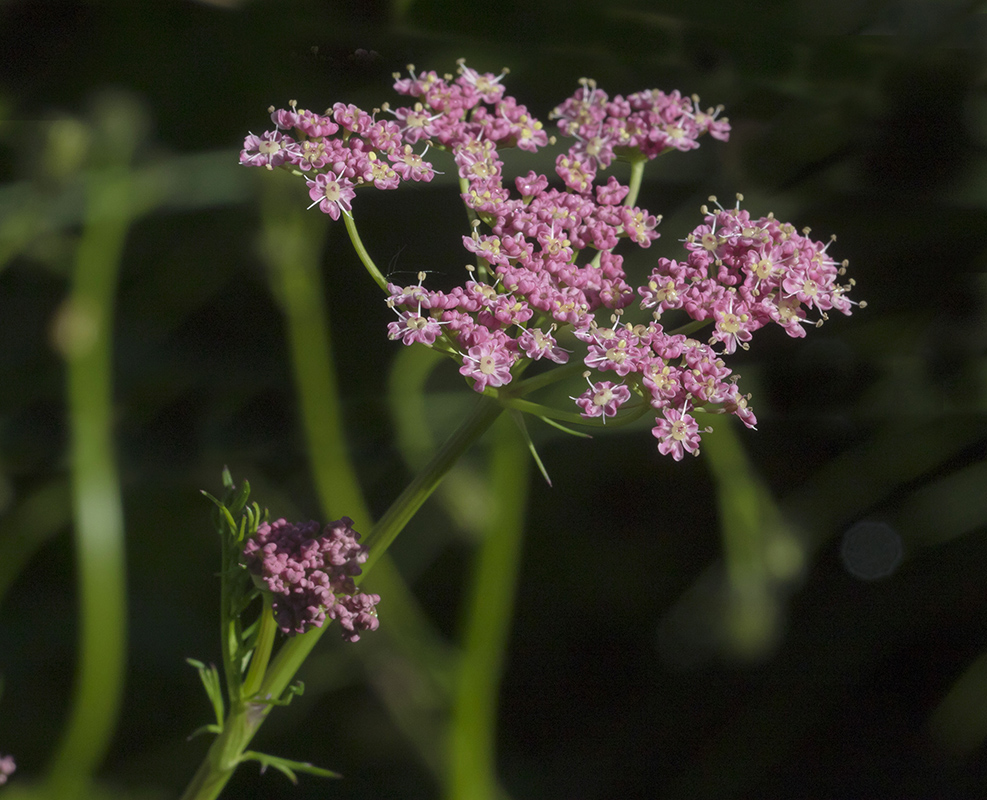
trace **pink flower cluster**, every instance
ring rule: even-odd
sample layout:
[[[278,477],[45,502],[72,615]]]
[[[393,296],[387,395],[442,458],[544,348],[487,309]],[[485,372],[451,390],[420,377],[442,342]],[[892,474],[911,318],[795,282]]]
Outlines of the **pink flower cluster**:
[[[305,175],[312,203],[337,221],[342,213],[350,214],[356,186],[371,185],[379,189],[395,189],[403,181],[430,181],[434,175],[432,165],[412,150],[411,144],[417,139],[404,137],[401,125],[391,120],[380,120],[352,105],[337,103],[323,114],[298,109],[293,100],[289,109],[269,109],[276,129],[258,136],[251,134],[246,137],[240,156],[240,165],[269,168],[280,167],[301,171]]]
[[[735,208],[710,212],[704,205],[705,222],[684,239],[688,256],[683,262],[660,258],[647,283],[638,289],[642,308],[654,308],[656,320],[668,309],[683,309],[693,320],[715,322],[711,342],[719,343],[728,355],[751,340],[752,332],[772,322],[782,326],[791,337],[803,337],[810,310],[816,312],[820,319],[810,324],[820,325],[832,308],[849,316],[853,304],[846,294],[854,283],[838,284],[846,269],[846,261],[838,264],[827,254],[828,245],[809,239],[807,228],[800,234],[791,224],[778,222],[771,214],[752,221],[748,212],[739,208],[740,196]]]
[[[367,560],[367,548],[359,543],[360,536],[352,527],[352,520],[344,517],[322,528],[317,522],[293,524],[283,519],[259,523],[256,535],[247,540],[243,551],[246,564],[260,586],[274,595],[273,610],[280,629],[288,635],[303,633],[311,627],[321,627],[326,618],[338,620],[343,630],[343,638],[354,643],[360,638],[360,632],[377,630],[378,622],[375,605],[381,600],[377,595],[357,593],[353,578],[361,573],[359,565]]]
[[[552,111],[549,118],[559,120],[559,128],[566,135],[575,137],[578,141],[565,156],[560,156],[557,165],[576,163],[580,171],[592,182],[597,167],[606,169],[617,155],[630,159],[644,158],[650,160],[672,149],[684,151],[699,147],[698,139],[704,132],[723,142],[729,138],[730,126],[727,118],[717,119],[723,107],[702,111],[697,95],[687,99],[677,91],[668,94],[656,89],[638,92],[625,97],[618,95],[611,100],[591,79],[580,80],[583,88]]]
[[[691,412],[697,409],[735,414],[751,428],[757,421],[721,356],[746,345],[752,331],[773,320],[793,335],[802,335],[808,311],[816,310],[822,319],[831,307],[849,314],[846,288],[835,283],[845,268],[826,255],[826,247],[769,216],[755,221],[738,208],[706,214],[706,221],[685,240],[688,257],[681,263],[660,258],[646,285],[637,290],[643,309],[654,309],[647,324],[619,324],[620,317],[634,296],[615,248],[623,239],[645,248],[656,238],[659,219],[640,207],[623,205],[630,189],[613,177],[596,184],[597,174],[618,158],[644,162],[670,150],[694,150],[702,133],[726,141],[730,124],[714,109],[701,110],[698,99],[652,90],[612,99],[586,79],[581,89],[552,112],[562,132],[576,141],[555,163],[565,189],[550,188],[548,178],[531,172],[514,180],[515,196],[505,185],[496,143],[460,119],[451,135],[447,126],[441,142],[450,149],[467,188],[462,198],[487,229],[462,238],[465,248],[479,261],[465,285],[445,294],[418,286],[390,286],[389,304],[399,316],[389,327],[390,338],[432,345],[442,336],[463,361],[460,370],[478,392],[510,383],[520,362],[545,359],[561,364],[569,358],[554,337],[564,329],[585,345],[584,364],[596,372],[614,372],[621,382],[598,380],[574,400],[584,418],[610,418],[635,395],[659,412],[653,431],[660,452],[678,459],[698,451],[701,428]],[[713,321],[714,332],[708,342],[665,331],[659,320],[671,309],[679,309],[694,321]],[[438,126],[445,113],[426,104],[420,107]],[[597,321],[599,308],[612,315],[608,325]],[[430,87],[446,85],[432,75]]]
[[[610,175],[604,182],[597,176],[619,157],[640,167],[664,152],[697,148],[702,134],[726,141],[731,127],[719,108],[702,110],[697,97],[651,90],[611,98],[590,80],[551,113],[562,133],[575,141],[554,163],[561,189],[536,172],[505,180],[499,149],[513,146],[533,152],[554,142],[527,109],[505,93],[501,75],[480,74],[459,62],[458,77],[430,72],[396,77],[395,90],[415,100],[411,107],[390,110],[397,121],[381,123],[351,107],[334,106],[333,119],[313,117],[302,132],[337,159],[309,166],[318,175],[309,181],[311,197],[328,213],[349,212],[353,185],[373,179],[360,157],[378,164],[424,141],[451,153],[473,229],[462,243],[475,262],[465,283],[446,293],[425,288],[423,273],[414,286],[389,285],[388,304],[398,316],[387,328],[390,339],[439,347],[460,359],[460,371],[478,392],[506,387],[531,360],[566,364],[570,354],[556,338],[586,347],[579,357],[591,371],[613,373],[620,381],[589,381],[589,389],[574,400],[583,418],[607,420],[634,397],[638,408],[650,406],[658,414],[653,432],[660,452],[679,459],[698,452],[700,429],[692,411],[736,414],[750,428],[757,422],[723,357],[748,344],[754,331],[771,321],[800,337],[812,313],[818,325],[832,308],[849,315],[848,286],[837,283],[846,268],[827,255],[827,247],[770,216],[754,220],[741,208],[704,210],[705,221],[684,240],[686,255],[680,262],[661,257],[646,284],[635,291],[628,283],[617,246],[625,241],[646,249],[657,237],[658,217],[635,205],[631,189]],[[240,162],[300,166],[300,146],[293,142],[272,153],[278,132],[248,142]],[[707,342],[663,329],[664,314],[677,310],[694,331],[696,321],[713,327]],[[621,319],[637,295],[652,317],[635,325]],[[299,120],[285,112],[274,113],[279,127],[300,129]],[[346,119],[363,120],[346,127],[343,140],[325,140]],[[376,126],[388,131],[389,151],[381,146]]]

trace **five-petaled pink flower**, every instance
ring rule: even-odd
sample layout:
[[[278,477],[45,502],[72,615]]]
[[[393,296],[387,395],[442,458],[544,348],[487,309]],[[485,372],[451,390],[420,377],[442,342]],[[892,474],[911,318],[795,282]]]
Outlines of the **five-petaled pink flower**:
[[[514,354],[508,350],[500,337],[493,337],[482,343],[471,347],[463,357],[463,364],[458,372],[474,381],[473,387],[475,391],[481,392],[487,387],[497,388],[511,382],[511,368],[514,362]]]
[[[572,398],[581,410],[581,415],[587,418],[603,417],[604,423],[607,417],[613,417],[620,406],[624,404],[630,397],[631,391],[625,384],[615,384],[610,381],[601,381],[596,383],[589,383],[589,389],[577,398]]]
[[[657,418],[655,426],[652,430],[652,434],[659,440],[658,451],[664,455],[671,455],[675,461],[681,461],[686,451],[697,456],[700,441],[699,426],[695,419],[689,414],[685,408],[679,409],[668,407],[663,410],[663,418]]]
[[[321,211],[328,214],[334,220],[338,220],[341,212],[349,214],[352,210],[351,202],[355,194],[352,184],[348,179],[339,177],[330,170],[329,172],[317,175],[314,180],[308,180],[310,198],[314,201],[309,207],[319,205]]]

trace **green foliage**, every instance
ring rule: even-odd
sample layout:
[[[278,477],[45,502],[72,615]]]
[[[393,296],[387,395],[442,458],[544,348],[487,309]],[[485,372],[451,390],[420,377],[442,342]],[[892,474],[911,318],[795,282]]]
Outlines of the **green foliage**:
[[[242,700],[243,680],[255,649],[259,630],[257,621],[248,622],[244,619],[249,608],[255,604],[260,594],[242,562],[243,545],[248,538],[256,534],[258,525],[268,517],[268,512],[256,503],[248,505],[250,486],[246,479],[237,489],[228,470],[224,468],[223,481],[226,492],[222,501],[205,491],[201,492],[215,505],[213,521],[222,543],[221,596],[221,623],[224,634],[224,668],[230,702],[236,704]]]

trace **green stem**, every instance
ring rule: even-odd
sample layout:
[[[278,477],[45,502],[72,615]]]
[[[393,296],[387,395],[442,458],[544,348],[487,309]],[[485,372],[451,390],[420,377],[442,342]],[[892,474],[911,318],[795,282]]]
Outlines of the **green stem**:
[[[229,534],[224,531],[221,537],[221,563],[224,574],[220,581],[220,631],[222,650],[224,675],[226,682],[227,693],[231,706],[239,701],[242,689],[241,678],[241,666],[238,662],[237,654],[240,650],[241,628],[238,615],[231,614],[232,597],[231,581],[226,577],[239,561],[239,552],[231,552],[234,548]],[[219,524],[220,529],[224,529],[227,523],[224,519]]]
[[[386,292],[388,291],[387,286],[388,282],[376,266],[362,242],[356,227],[355,222],[352,216],[344,213],[342,216],[352,244],[360,259],[371,276],[381,289]]]
[[[188,785],[180,800],[216,800],[232,776],[247,746],[272,706],[259,704],[242,704],[231,710],[225,722],[223,730],[212,743],[206,757]]]
[[[496,724],[498,695],[514,606],[520,564],[531,460],[522,437],[508,419],[504,418],[496,428],[490,470],[490,481],[493,511],[487,521],[484,542],[478,555],[467,616],[466,633],[453,711],[446,795],[451,800],[493,800],[499,793],[496,775]]]
[[[182,800],[213,800],[217,798],[233,774],[253,736],[272,706],[242,700],[238,697],[232,700],[230,711],[223,724],[223,729],[211,745],[206,757],[193,777],[182,796]],[[269,662],[278,627],[273,614],[270,598],[265,595],[257,641],[248,672],[242,684],[241,697],[248,698],[255,696],[259,690]]]
[[[644,157],[631,162],[631,175],[629,183],[629,190],[624,200],[623,206],[631,207],[635,206],[640,192],[644,171],[647,161]]]
[[[325,294],[320,268],[321,248],[326,227],[324,215],[311,215],[268,182],[264,210],[265,238],[269,239],[268,261],[275,290],[281,296],[297,394],[304,423],[306,449],[325,519],[337,519],[345,514],[354,519],[356,530],[368,531],[373,521],[357,479],[357,471],[346,443],[340,388],[333,360],[331,329],[324,300]],[[443,642],[387,555],[378,561],[366,589],[385,598],[386,635],[398,642],[414,664],[427,664],[440,682],[448,670],[437,643]],[[389,393],[403,410],[415,394],[405,384]],[[414,354],[433,359],[442,358],[436,351],[424,348],[401,348],[402,355]],[[410,377],[424,381],[431,369],[421,366]],[[420,416],[407,425],[421,432]]]
[[[473,411],[443,445],[423,470],[416,476],[373,528],[365,542],[370,548],[369,558],[364,567],[364,573],[368,572],[426,500],[438,486],[449,470],[468,449],[472,446],[503,412],[503,407],[494,399],[483,396],[479,398]]]
[[[56,338],[67,359],[67,397],[71,444],[71,479],[75,521],[74,534],[78,570],[80,643],[78,670],[71,716],[47,777],[47,797],[68,798],[82,794],[104,757],[114,731],[122,698],[126,653],[126,603],[123,513],[112,439],[112,339],[113,309],[124,242],[132,219],[130,211],[134,204],[132,179],[125,162],[132,148],[121,140],[113,156],[118,163],[87,175],[85,224],[76,255],[72,295],[58,322]]]

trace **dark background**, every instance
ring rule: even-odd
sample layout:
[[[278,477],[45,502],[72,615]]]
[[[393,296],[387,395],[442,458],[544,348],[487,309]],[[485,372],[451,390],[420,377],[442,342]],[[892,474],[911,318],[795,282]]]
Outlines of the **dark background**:
[[[665,157],[650,172],[639,202],[664,217],[661,240],[630,265],[642,275],[696,225],[705,196],[745,194],[745,206],[839,238],[830,253],[847,260],[866,308],[795,341],[768,331],[735,360],[761,424],[740,434],[757,477],[772,491],[804,548],[805,567],[777,588],[765,613],[765,636],[748,649],[724,632],[723,547],[711,479],[703,458],[677,463],[659,456],[646,427],[585,441],[536,433],[555,488],[534,484],[518,605],[501,700],[499,759],[502,786],[515,798],[713,797],[980,797],[986,784],[987,684],[974,681],[969,720],[932,723],[941,700],[987,648],[987,511],[984,265],[987,224],[987,15],[958,2],[644,2],[311,2],[0,3],[0,188],[4,202],[37,178],[45,126],[62,114],[84,118],[109,97],[135,101],[147,126],[136,162],[157,169],[157,197],[129,234],[118,298],[115,344],[118,452],[125,491],[132,647],[124,714],[102,777],[120,796],[176,796],[207,746],[184,738],[208,719],[209,708],[185,657],[216,660],[216,542],[199,489],[218,492],[222,466],[250,479],[256,499],[281,517],[320,516],[303,446],[281,317],[256,250],[260,174],[235,167],[244,134],[268,127],[267,107],[289,101],[320,110],[339,100],[369,108],[395,100],[390,75],[408,65],[451,73],[459,56],[483,72],[509,67],[508,91],[543,120],[588,75],[612,95],[653,87],[699,94],[706,105],[724,104],[734,127],[731,141]],[[50,320],[64,297],[78,210],[55,184],[42,222],[0,271],[0,512],[12,515],[32,492],[52,486],[48,517],[38,518],[0,606],[0,752],[16,752],[21,781],[40,775],[67,711],[74,658],[75,619],[66,471],[63,366],[49,344]],[[348,650],[328,635],[305,672],[307,693],[264,727],[255,747],[337,769],[347,777],[331,784],[305,777],[297,788],[246,765],[228,790],[229,797],[433,798],[441,785],[388,714],[383,688],[392,653],[383,604],[381,633]],[[383,333],[390,314],[349,249],[340,224],[330,232],[325,277],[352,445],[374,512],[381,513],[407,480],[386,410],[387,365],[398,349]],[[462,216],[448,179],[405,192],[361,194],[354,205],[363,236],[382,269],[445,271],[461,265]],[[473,547],[436,502],[400,538],[393,555],[440,631],[454,640]],[[906,558],[891,577],[869,582],[850,575],[839,556],[843,533],[859,520],[885,521],[901,538]]]

